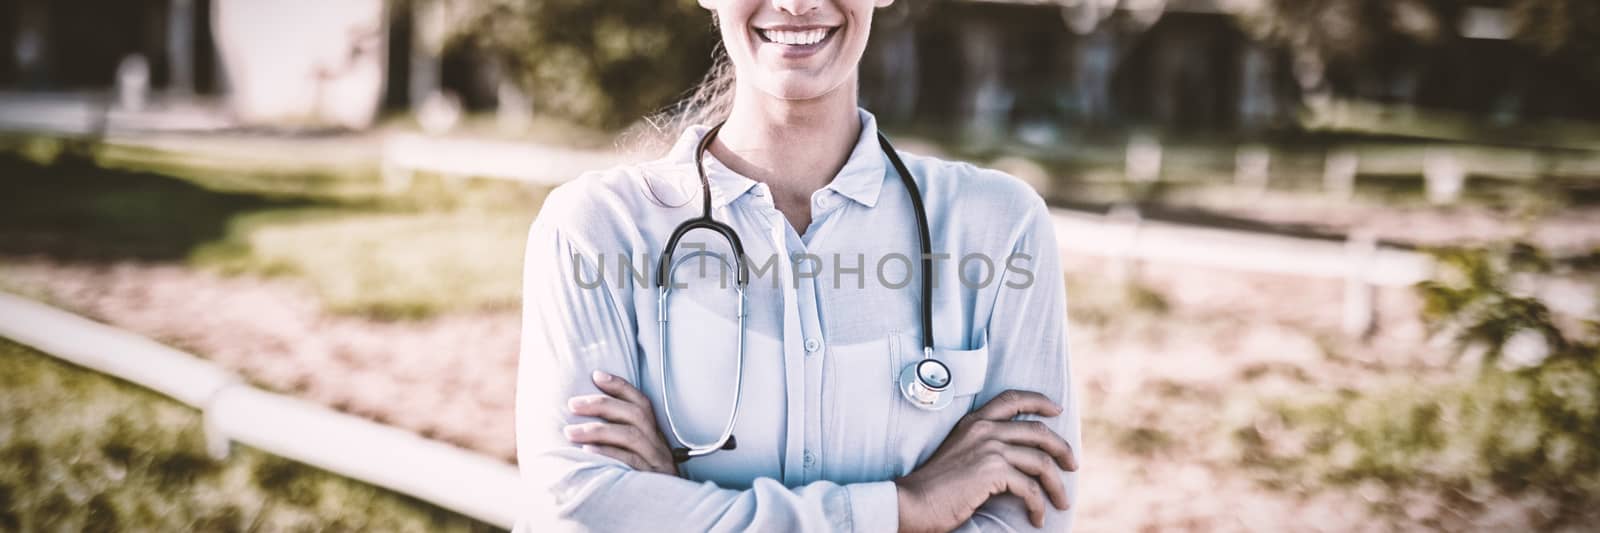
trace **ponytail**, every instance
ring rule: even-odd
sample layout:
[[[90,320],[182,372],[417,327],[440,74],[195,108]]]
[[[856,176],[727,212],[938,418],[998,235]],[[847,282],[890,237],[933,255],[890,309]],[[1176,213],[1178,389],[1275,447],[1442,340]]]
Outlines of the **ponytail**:
[[[696,125],[715,125],[726,120],[732,108],[735,80],[735,68],[719,39],[713,50],[713,63],[702,81],[679,102],[649,116],[622,134],[617,146],[637,158],[646,159],[658,156],[671,146],[678,136],[687,128]],[[663,206],[680,207],[692,200],[692,196],[685,196],[684,204],[669,204],[657,195],[652,182],[647,179],[645,186],[653,202]]]
[[[642,122],[623,134],[624,142],[620,143],[628,151],[638,153],[658,153],[670,146],[685,129],[694,125],[712,125],[725,121],[732,109],[735,80],[735,68],[719,39],[713,50],[712,65],[701,82],[680,101],[658,112],[644,118]]]

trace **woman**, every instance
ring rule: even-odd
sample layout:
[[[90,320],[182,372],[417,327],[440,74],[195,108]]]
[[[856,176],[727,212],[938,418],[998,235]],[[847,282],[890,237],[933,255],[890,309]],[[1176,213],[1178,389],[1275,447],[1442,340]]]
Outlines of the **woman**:
[[[662,159],[585,175],[551,193],[530,231],[525,268],[524,326],[517,409],[519,463],[530,490],[525,528],[618,531],[993,531],[1070,529],[1079,427],[1068,362],[1062,280],[1050,219],[1041,197],[1019,179],[969,165],[897,153],[879,141],[874,117],[857,106],[857,72],[874,12],[893,0],[699,0],[715,17],[732,67],[731,102],[689,127]],[[713,231],[691,230],[674,252],[671,299],[663,304],[651,276],[675,229],[705,211],[739,237],[752,274],[741,303],[728,284],[734,251]],[[943,409],[922,409],[901,391],[904,368],[936,358],[946,373]],[[934,265],[923,269],[917,199],[923,203]],[[922,281],[931,282],[930,318],[922,322]],[[710,449],[687,453],[676,448],[710,442]],[[734,445],[715,449],[730,428]]]

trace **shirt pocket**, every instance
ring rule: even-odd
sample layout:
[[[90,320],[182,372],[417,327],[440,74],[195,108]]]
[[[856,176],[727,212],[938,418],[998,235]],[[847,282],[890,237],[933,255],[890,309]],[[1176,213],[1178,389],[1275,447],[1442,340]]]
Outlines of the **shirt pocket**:
[[[986,386],[989,361],[987,334],[986,330],[978,336],[976,346],[964,349],[934,347],[932,356],[949,367],[951,373],[950,394],[954,395],[951,405],[939,410],[928,410],[917,407],[900,395],[896,387],[892,421],[892,459],[895,477],[907,475],[934,453],[961,418],[973,409],[976,396]],[[921,339],[914,335],[900,334],[894,358],[896,362],[895,384],[898,388],[899,369],[923,358]]]
[[[893,442],[890,424],[895,409],[894,402],[901,401],[895,388],[894,377],[897,373],[895,347],[902,339],[891,333],[859,342],[832,344],[828,346],[821,405],[826,426],[822,463],[821,478],[843,484],[891,480],[892,472],[889,468]]]

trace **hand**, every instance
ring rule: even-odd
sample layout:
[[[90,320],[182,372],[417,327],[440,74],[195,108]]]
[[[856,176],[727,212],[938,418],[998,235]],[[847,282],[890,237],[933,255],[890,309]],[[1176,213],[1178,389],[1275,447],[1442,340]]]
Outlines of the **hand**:
[[[563,431],[571,442],[582,445],[583,450],[620,460],[636,470],[680,476],[666,439],[656,426],[652,405],[645,395],[625,380],[601,371],[594,371],[593,381],[604,394],[574,396],[567,401],[574,414],[597,417],[607,421],[567,425]]]
[[[1029,511],[1030,520],[1035,527],[1043,527],[1046,495],[1061,511],[1070,506],[1057,464],[1067,471],[1076,471],[1078,466],[1070,445],[1040,421],[1012,421],[1017,414],[1030,413],[1051,417],[1059,415],[1062,409],[1040,393],[1008,389],[961,419],[930,458],[911,473],[896,480],[899,497],[900,532],[949,531],[959,526],[993,495],[1008,491],[1022,498]]]

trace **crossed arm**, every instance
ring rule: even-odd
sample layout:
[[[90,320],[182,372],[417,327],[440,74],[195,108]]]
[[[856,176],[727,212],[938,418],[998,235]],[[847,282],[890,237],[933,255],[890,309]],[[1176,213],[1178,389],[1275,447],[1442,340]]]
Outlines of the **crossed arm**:
[[[647,399],[627,382],[636,379],[632,309],[618,302],[606,286],[583,290],[574,278],[572,256],[594,257],[552,224],[536,222],[530,232],[525,266],[523,338],[517,390],[517,442],[520,467],[527,485],[530,513],[525,524],[537,530],[625,531],[644,530],[695,531],[961,531],[1070,530],[1072,515],[1067,506],[1075,497],[1079,426],[1066,349],[1064,297],[1052,231],[1046,218],[1017,246],[1030,249],[1037,261],[1031,288],[1000,290],[989,322],[992,357],[989,381],[976,399],[984,406],[966,415],[930,459],[896,481],[847,484],[819,481],[793,489],[767,478],[757,479],[749,490],[734,490],[679,478]],[[614,379],[599,381],[597,371]]]

